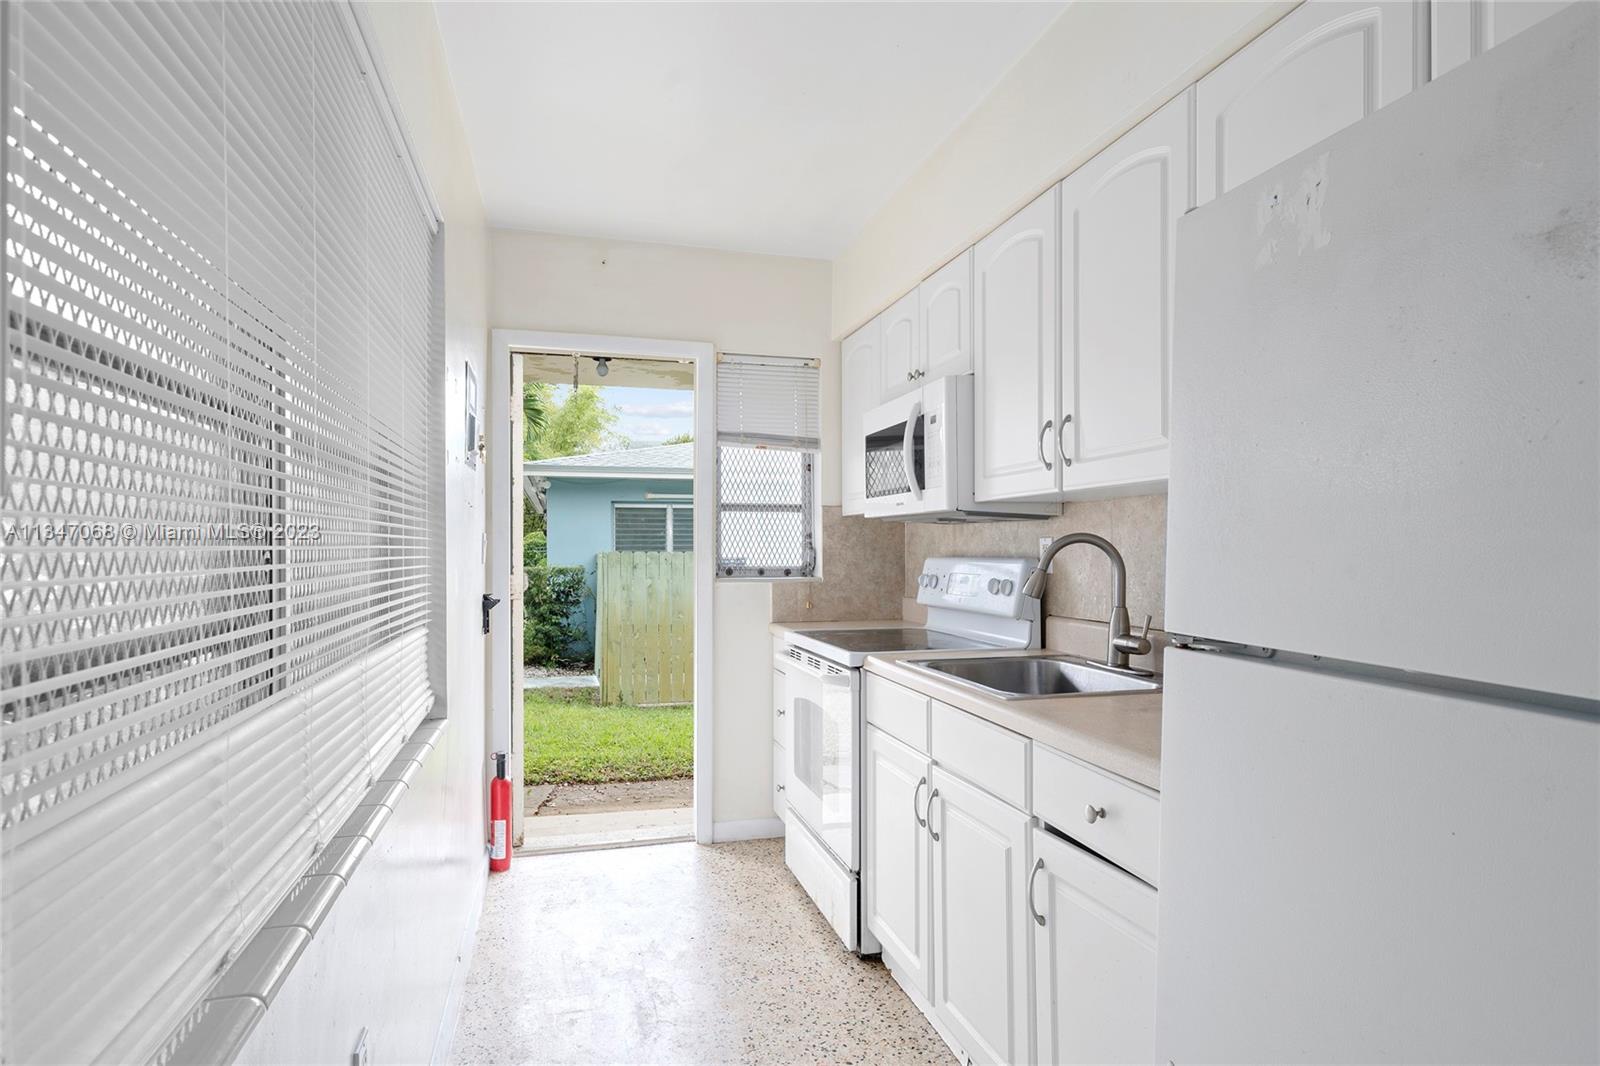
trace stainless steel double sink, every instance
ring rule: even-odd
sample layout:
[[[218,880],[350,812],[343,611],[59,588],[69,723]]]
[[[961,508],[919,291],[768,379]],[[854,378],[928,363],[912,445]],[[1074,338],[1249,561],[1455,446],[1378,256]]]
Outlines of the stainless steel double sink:
[[[907,665],[1004,700],[1050,698],[1080,695],[1104,695],[1158,692],[1162,688],[1160,678],[1113,668],[1076,657],[1057,654],[1044,654],[1035,656],[996,656],[901,660]]]

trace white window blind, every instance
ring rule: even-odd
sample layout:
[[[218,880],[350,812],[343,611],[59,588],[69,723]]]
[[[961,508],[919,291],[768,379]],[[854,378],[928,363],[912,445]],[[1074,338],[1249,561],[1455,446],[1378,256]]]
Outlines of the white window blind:
[[[820,445],[820,405],[817,361],[726,354],[719,356],[716,383],[717,423],[717,573],[724,578],[810,578],[817,574],[817,464]]]
[[[641,551],[652,552],[673,551],[692,552],[693,507],[688,504],[639,503],[615,503],[613,507],[613,548],[617,551]]]
[[[146,1059],[252,933],[432,706],[441,472],[436,232],[344,4],[23,2],[5,5],[4,557],[0,565],[0,844],[3,848],[3,1059],[12,1063]]]

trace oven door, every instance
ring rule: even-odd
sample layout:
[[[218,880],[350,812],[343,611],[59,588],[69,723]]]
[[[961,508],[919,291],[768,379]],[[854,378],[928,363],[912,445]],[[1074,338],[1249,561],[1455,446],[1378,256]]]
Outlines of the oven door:
[[[864,420],[866,514],[879,516],[916,512],[927,488],[927,423],[919,394],[912,394],[874,409]]]
[[[858,870],[856,843],[857,672],[802,652],[800,660],[788,662],[787,682],[792,733],[790,773],[786,793],[791,812],[801,819],[847,871]]]

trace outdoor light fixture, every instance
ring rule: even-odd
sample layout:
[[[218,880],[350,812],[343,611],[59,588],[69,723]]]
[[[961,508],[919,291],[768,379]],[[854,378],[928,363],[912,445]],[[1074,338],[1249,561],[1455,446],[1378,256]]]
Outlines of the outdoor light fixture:
[[[609,372],[609,358],[603,357],[596,357],[596,372],[598,376],[604,378]]]

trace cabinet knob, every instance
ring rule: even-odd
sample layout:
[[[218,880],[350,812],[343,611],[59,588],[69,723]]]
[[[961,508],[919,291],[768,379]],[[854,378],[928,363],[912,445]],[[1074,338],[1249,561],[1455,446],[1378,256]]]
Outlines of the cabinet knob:
[[[775,709],[777,716],[782,717],[786,713],[784,708],[779,707]]]
[[[1086,822],[1092,824],[1106,817],[1106,812],[1104,808],[1095,806],[1091,804],[1086,806],[1085,811],[1085,816]]]

